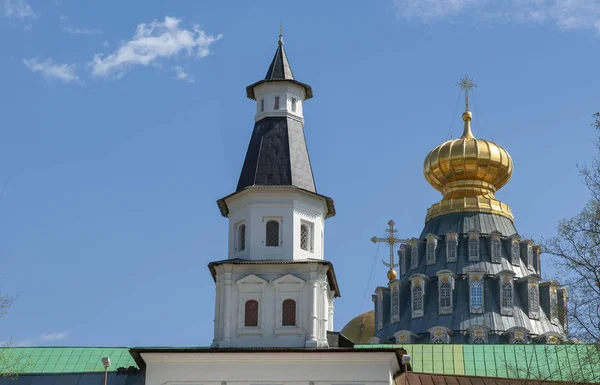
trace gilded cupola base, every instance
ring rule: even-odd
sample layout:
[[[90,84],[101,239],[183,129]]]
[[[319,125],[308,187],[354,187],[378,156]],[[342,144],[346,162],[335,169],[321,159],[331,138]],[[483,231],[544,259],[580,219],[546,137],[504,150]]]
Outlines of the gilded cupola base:
[[[512,221],[514,220],[510,207],[506,204],[498,200],[481,196],[474,196],[476,197],[454,198],[441,201],[432,205],[427,211],[425,222],[429,222],[431,219],[445,215],[455,213],[487,213],[500,215]]]

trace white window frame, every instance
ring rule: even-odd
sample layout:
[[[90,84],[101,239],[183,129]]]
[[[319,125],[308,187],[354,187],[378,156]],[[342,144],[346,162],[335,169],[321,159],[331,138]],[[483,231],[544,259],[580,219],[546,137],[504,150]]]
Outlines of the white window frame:
[[[509,316],[513,316],[514,302],[514,287],[513,282],[511,277],[505,276],[500,281],[500,297],[501,311],[501,315]],[[505,290],[508,289],[508,294],[509,300],[508,298],[509,303],[506,303],[505,298]]]
[[[493,234],[490,243],[491,262],[496,263],[501,263],[501,257],[502,243],[499,235],[495,234]]]
[[[299,243],[300,249],[307,252],[314,253],[314,224],[311,222],[303,220],[301,220],[299,231]],[[306,226],[307,230],[307,243],[308,241],[307,249],[302,248],[302,226]]]
[[[234,248],[237,253],[241,252],[246,250],[248,237],[247,238],[248,233],[248,229],[244,221],[241,221],[235,224],[235,234],[234,241],[235,243]],[[241,239],[240,234],[241,236],[241,231],[242,225],[244,228],[244,248],[239,247],[241,246]]]
[[[263,244],[264,246],[269,248],[282,247],[283,245],[283,237],[282,239],[283,233],[283,218],[281,217],[263,217]],[[279,226],[278,238],[279,244],[278,246],[267,246],[267,223],[271,221],[273,221],[278,222]]]
[[[527,288],[528,292],[529,316],[529,318],[534,319],[539,319],[540,308],[539,293],[539,284],[535,281],[530,281]]]
[[[378,331],[383,329],[383,290],[378,288],[377,293],[377,302],[376,315],[377,329]]]
[[[549,289],[549,308],[550,312],[549,316],[551,323],[558,325],[559,324],[558,311],[558,299],[557,290],[556,286],[552,285],[551,285]]]
[[[297,99],[294,97],[292,97],[291,100],[291,110],[292,112],[296,112],[297,108]]]
[[[486,326],[473,326],[468,329],[469,337],[469,344],[487,344],[488,342],[489,328]]]
[[[520,256],[520,246],[518,238],[514,237],[511,241],[511,249],[510,254],[511,264],[515,266],[519,266]]]
[[[281,100],[280,96],[275,96],[274,99],[274,110],[280,110],[281,104],[280,100]]]
[[[446,344],[450,342],[449,334],[447,328],[442,326],[435,326],[437,327],[433,327],[428,330],[430,334],[430,340],[429,342],[433,344]]]
[[[527,247],[526,251],[527,255],[527,267],[528,269],[533,270],[533,246],[531,242],[527,242]]]
[[[470,261],[479,261],[480,257],[479,258],[480,250],[480,244],[479,233],[477,232],[472,232],[474,231],[468,233],[468,245],[467,243],[468,259]]]
[[[411,290],[411,306],[412,318],[416,318],[423,317],[424,313],[424,296],[425,298],[424,281],[422,280],[415,280],[412,285]],[[415,296],[415,293],[418,288],[420,292],[420,309],[415,309],[417,304],[418,304],[417,299]]]
[[[399,283],[400,282],[396,281],[391,284],[390,289],[390,314],[391,324],[399,322],[400,318],[400,302],[399,287]]]
[[[453,296],[452,286],[450,282],[446,281],[439,283],[439,314],[442,315],[447,315],[452,314],[452,310],[453,306],[452,302]],[[443,288],[446,284],[448,288],[448,295],[449,305],[445,306],[442,304],[443,296]]]
[[[411,270],[414,270],[418,268],[418,243],[415,241],[411,243]]]
[[[405,244],[401,244],[399,252],[398,250],[399,256],[399,261],[400,265],[399,268],[400,272],[400,276],[407,273],[409,269],[406,268],[407,264],[407,258],[406,251],[407,247]]]
[[[263,327],[264,323],[264,305],[263,301],[264,295],[264,291],[268,282],[254,274],[249,274],[235,282],[238,288],[239,293],[238,298],[238,322],[237,335],[263,335],[264,333]],[[257,326],[245,326],[245,305],[248,300],[254,300],[258,302],[258,319]]]
[[[446,236],[446,262],[457,262],[458,244],[458,237],[456,233],[448,233]]]
[[[436,256],[437,238],[434,236],[430,235],[427,237],[426,250],[426,263],[428,266],[435,265],[436,263]]]
[[[484,301],[484,288],[483,281],[479,279],[474,279],[469,283],[469,287],[470,305],[471,313],[476,314],[483,313]],[[474,290],[477,285],[480,289],[481,295],[481,303],[475,306],[474,301],[478,296],[474,294]]]
[[[302,334],[304,333],[302,322],[303,307],[301,302],[302,296],[302,291],[305,287],[306,281],[291,274],[287,274],[273,281],[276,293],[275,298],[276,308],[275,325],[275,329],[274,333],[277,335]],[[283,303],[286,299],[290,299],[296,301],[296,324],[292,326],[283,326],[283,316],[282,318]]]

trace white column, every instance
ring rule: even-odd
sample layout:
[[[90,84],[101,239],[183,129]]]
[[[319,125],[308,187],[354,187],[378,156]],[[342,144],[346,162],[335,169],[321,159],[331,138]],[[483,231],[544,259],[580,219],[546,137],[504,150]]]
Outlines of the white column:
[[[221,281],[221,273],[217,272],[215,283],[215,299],[214,322],[214,337],[212,342],[211,347],[218,347],[220,334],[219,331],[221,323],[220,310],[219,302],[221,301],[219,288]]]
[[[236,306],[232,302],[231,290],[232,282],[232,272],[224,272],[224,296],[223,300],[224,312],[223,326],[222,337],[219,347],[229,347],[231,339],[230,337],[231,323],[231,318],[232,306]]]
[[[320,305],[321,313],[320,332],[321,330],[322,346],[324,347],[328,347],[327,334],[327,326],[328,305],[327,286],[327,282],[325,279],[321,282]]]
[[[328,330],[333,332],[334,328],[334,298],[333,300],[334,295],[333,291],[329,290],[328,303]]]
[[[309,337],[305,345],[307,347],[314,348],[318,346],[317,334],[318,326],[317,328],[318,318],[318,305],[317,301],[318,297],[318,276],[317,272],[310,272],[310,279],[308,282],[309,289],[310,291],[308,307],[310,312],[309,314],[308,335]]]

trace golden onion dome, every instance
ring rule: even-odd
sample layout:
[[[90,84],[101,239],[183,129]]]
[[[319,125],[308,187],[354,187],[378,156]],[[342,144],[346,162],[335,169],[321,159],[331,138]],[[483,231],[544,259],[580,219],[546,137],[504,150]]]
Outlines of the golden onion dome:
[[[428,211],[426,221],[437,216],[458,212],[488,212],[502,215],[512,220],[514,220],[509,206],[495,199],[495,192],[507,183],[511,177],[513,170],[513,163],[511,157],[505,149],[493,142],[475,138],[471,131],[470,123],[472,119],[472,113],[468,110],[463,113],[464,131],[460,138],[443,143],[432,150],[425,158],[423,171],[426,179],[434,188],[442,193],[443,197],[441,201],[431,206]]]
[[[357,316],[350,321],[341,329],[340,333],[351,341],[356,344],[365,344],[369,339],[375,335],[375,314],[374,309]]]

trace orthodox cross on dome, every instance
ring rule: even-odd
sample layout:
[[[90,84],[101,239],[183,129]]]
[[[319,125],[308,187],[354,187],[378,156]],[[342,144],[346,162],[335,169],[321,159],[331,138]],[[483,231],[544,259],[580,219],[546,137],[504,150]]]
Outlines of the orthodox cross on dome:
[[[468,96],[469,90],[470,90],[477,87],[477,84],[474,83],[472,79],[467,76],[469,75],[465,75],[457,84],[461,89],[465,91],[465,99],[466,111],[469,111],[469,101]]]
[[[386,229],[387,237],[380,238],[375,236],[370,239],[374,243],[384,243],[388,245],[390,249],[389,263],[382,261],[384,265],[390,268],[388,275],[389,280],[391,281],[395,278],[396,272],[395,274],[394,250],[396,245],[409,242],[409,240],[405,239],[401,239],[397,238],[395,234],[399,231],[394,228],[395,223],[392,219],[388,223],[389,229]]]

